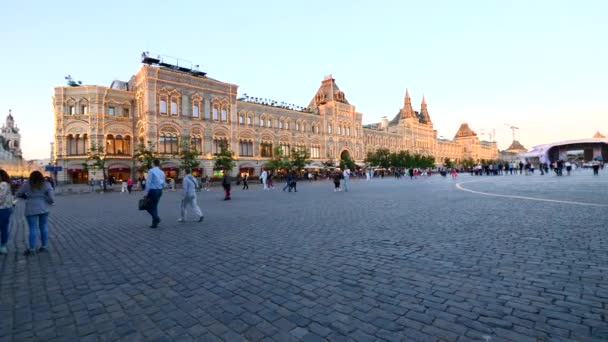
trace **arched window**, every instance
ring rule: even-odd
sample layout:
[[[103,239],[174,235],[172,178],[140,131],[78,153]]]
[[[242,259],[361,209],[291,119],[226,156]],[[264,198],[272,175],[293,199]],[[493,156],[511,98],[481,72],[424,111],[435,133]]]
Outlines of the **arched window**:
[[[243,114],[239,114],[239,116],[238,121],[239,125],[243,125],[244,123],[244,116]]]
[[[272,128],[272,119],[273,118],[269,117],[267,119],[267,126],[268,128]]]
[[[190,147],[194,150],[198,152],[201,152],[202,150],[202,137],[198,134],[194,134],[191,136],[190,143]]]
[[[130,155],[132,154],[131,149],[131,137],[127,135],[127,136],[124,137],[122,141],[123,143],[123,147],[122,154],[126,155]]]
[[[198,119],[201,115],[200,116],[200,111],[202,107],[202,97],[198,94],[194,94],[192,97],[192,118]]]
[[[171,115],[177,116],[179,114],[178,109],[178,99],[177,99],[174,97],[172,97],[171,100]]]
[[[247,125],[252,125],[252,117],[249,115],[247,115]]]
[[[105,151],[107,155],[108,154],[112,155],[116,154],[115,141],[114,137],[112,134],[108,134],[106,137],[106,147]]]
[[[272,157],[273,151],[272,153],[273,146],[271,142],[262,142],[260,145],[260,156],[263,157]]]
[[[222,107],[221,114],[221,121],[227,122],[228,120],[227,114],[227,110],[223,108]]]
[[[226,137],[222,136],[218,136],[213,138],[213,139],[212,153],[220,153],[222,150],[229,149],[229,145],[228,140]]]
[[[300,123],[298,122],[296,122],[295,130],[298,131],[300,130]]]
[[[167,154],[175,154],[179,152],[178,143],[178,139],[177,132],[172,128],[166,128],[160,131],[159,137],[159,141],[158,148],[160,153]]]
[[[332,134],[332,125],[330,124],[328,124],[328,134]]]
[[[253,156],[253,141],[249,139],[241,139],[239,142],[239,155],[242,156]]]
[[[286,120],[285,123],[285,129],[288,130],[290,129],[290,125],[289,120]]]
[[[279,128],[282,129],[284,128],[284,124],[282,120],[279,120]]]
[[[214,106],[212,110],[212,119],[217,121],[218,119],[219,121],[218,112],[219,114],[219,110],[218,108]]]
[[[167,115],[167,97],[165,96],[161,96],[159,102],[159,113],[162,115]]]
[[[265,117],[264,116],[260,116],[260,118],[259,123],[260,127],[264,127],[265,119]]]

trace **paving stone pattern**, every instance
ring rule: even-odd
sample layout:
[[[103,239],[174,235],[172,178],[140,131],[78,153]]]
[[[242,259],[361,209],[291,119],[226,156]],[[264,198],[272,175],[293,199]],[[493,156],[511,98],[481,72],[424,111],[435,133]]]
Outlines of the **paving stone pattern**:
[[[352,181],[352,191],[334,193],[331,181],[299,182],[297,193],[262,191],[258,185],[245,192],[234,186],[232,201],[223,201],[219,189],[198,194],[205,216],[204,223],[177,223],[180,192],[164,192],[160,203],[160,229],[150,229],[150,216],[135,209],[141,193],[127,194],[114,193],[59,196],[50,218],[51,252],[30,257],[23,256],[27,234],[21,204],[14,215],[9,255],[0,257],[0,341],[13,341],[393,341],[608,341],[608,208],[477,195],[455,189],[455,182],[474,181],[462,186],[477,191],[607,205],[608,173],[595,178],[584,170],[570,177],[540,176],[472,177],[462,174],[457,181],[437,176],[417,179]]]

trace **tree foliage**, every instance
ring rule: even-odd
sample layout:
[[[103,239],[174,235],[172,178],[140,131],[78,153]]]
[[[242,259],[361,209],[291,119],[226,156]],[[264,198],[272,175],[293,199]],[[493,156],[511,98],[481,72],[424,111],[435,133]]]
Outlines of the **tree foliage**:
[[[221,151],[217,153],[214,153],[214,164],[216,170],[223,170],[229,172],[235,167],[234,152],[230,150],[224,146],[222,146]]]
[[[432,168],[435,164],[435,158],[432,156],[417,154],[411,154],[407,151],[391,152],[387,149],[382,148],[375,151],[369,151],[365,159],[365,162],[374,167],[381,167],[386,169],[391,168]]]
[[[347,154],[346,154],[342,156],[340,162],[340,169],[345,170],[345,169],[349,169],[353,170],[355,167],[355,161]]]
[[[156,152],[155,144],[151,141],[147,141],[147,144],[141,143],[138,144],[135,150],[134,156],[133,158],[139,165],[138,169],[140,172],[144,172],[152,168],[152,164],[153,160],[158,158],[158,154]]]
[[[279,170],[286,168],[289,168],[290,164],[289,160],[284,154],[281,147],[276,145],[273,149],[273,155],[272,159],[265,164],[265,168],[269,169],[274,171]]]
[[[179,154],[181,161],[180,167],[183,169],[191,169],[199,166],[201,161],[197,158],[200,156],[201,152],[198,151],[192,146],[188,137],[185,137],[182,141],[180,150]]]
[[[309,153],[307,149],[303,148],[292,148],[289,158],[289,168],[300,170],[304,168],[304,166],[311,162]]]

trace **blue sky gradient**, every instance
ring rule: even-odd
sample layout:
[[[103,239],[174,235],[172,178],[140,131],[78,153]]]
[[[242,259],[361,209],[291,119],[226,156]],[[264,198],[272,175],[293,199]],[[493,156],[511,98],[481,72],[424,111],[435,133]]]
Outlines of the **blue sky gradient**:
[[[424,94],[438,135],[451,139],[461,123],[466,121],[478,133],[495,130],[500,149],[505,149],[511,142],[511,131],[504,123],[518,125],[517,138],[527,147],[557,140],[591,137],[598,130],[608,135],[607,67],[608,57],[608,1],[489,1],[240,1],[218,2],[188,1],[109,1],[94,4],[84,1],[11,1],[0,4],[0,68],[0,111],[3,121],[10,107],[22,132],[25,158],[47,158],[53,136],[52,87],[65,84],[64,76],[69,74],[86,84],[109,85],[113,79],[128,80],[140,66],[140,53],[145,50],[186,59],[198,64],[213,78],[240,85],[238,92],[306,106],[325,75],[332,74],[350,102],[364,115],[364,123],[377,122],[383,116],[393,117],[402,105],[405,89],[409,89],[416,110]]]

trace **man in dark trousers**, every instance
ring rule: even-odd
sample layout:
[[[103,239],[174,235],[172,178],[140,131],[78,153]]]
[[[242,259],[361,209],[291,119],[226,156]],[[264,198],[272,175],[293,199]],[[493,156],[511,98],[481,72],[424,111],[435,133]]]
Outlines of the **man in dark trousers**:
[[[225,196],[224,200],[231,200],[231,194],[230,196],[231,186],[231,177],[229,176],[229,172],[228,170],[224,170],[224,174],[222,184],[223,187],[225,192]]]
[[[243,183],[243,187],[242,190],[244,190],[249,188],[248,185],[248,174],[245,174],[242,179]]]

